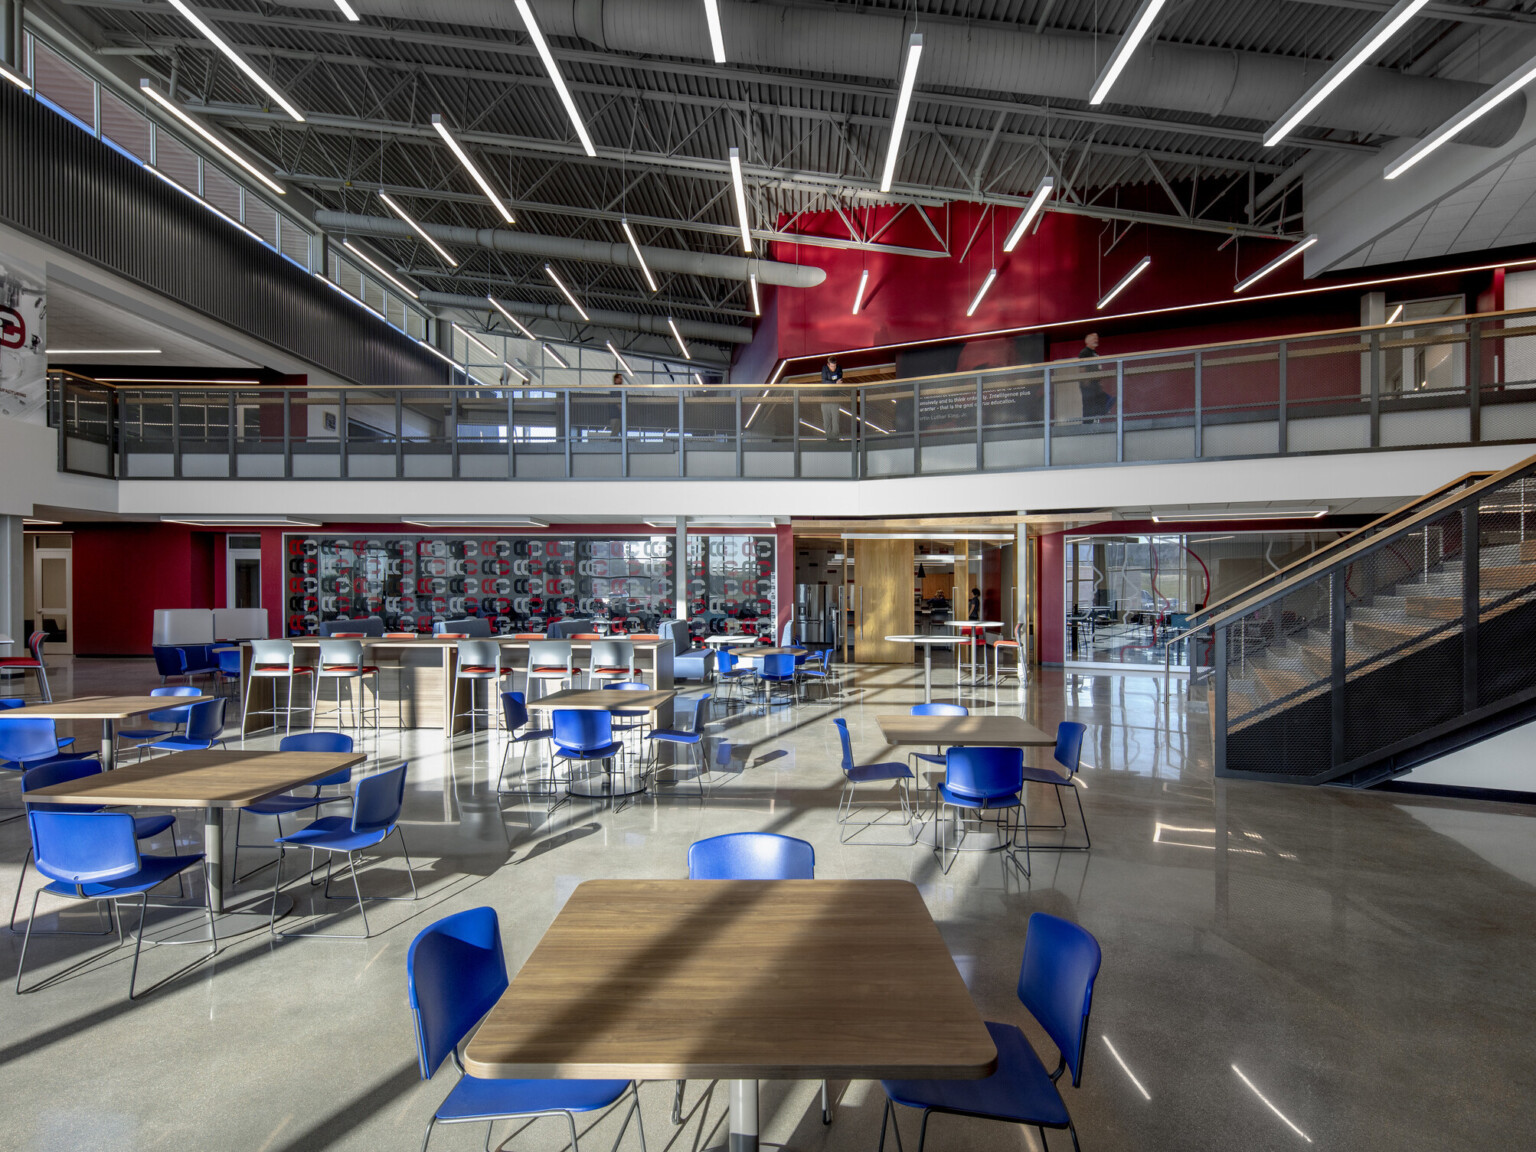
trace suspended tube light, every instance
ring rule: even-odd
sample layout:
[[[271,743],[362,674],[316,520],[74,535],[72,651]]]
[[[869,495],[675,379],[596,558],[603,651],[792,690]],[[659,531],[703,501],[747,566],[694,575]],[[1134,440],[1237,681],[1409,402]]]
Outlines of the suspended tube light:
[[[514,0],[516,7],[573,126],[587,156],[596,157],[596,151],[572,96],[554,58],[542,31],[539,27],[527,0]]]
[[[1142,257],[1140,261],[1117,282],[1096,304],[1096,310],[1101,310],[1105,307],[1122,292],[1142,273],[1152,265],[1151,257],[1147,255]]]
[[[754,316],[761,317],[762,314],[759,294],[758,281],[755,272],[749,274],[749,281],[752,305]]]
[[[583,321],[590,323],[590,317],[577,299],[561,279],[550,264],[546,263],[543,268],[546,274],[581,317]]]
[[[408,224],[434,251],[450,268],[457,268],[458,262],[385,192],[380,191],[377,194],[382,202],[402,220]]]
[[[536,342],[539,338],[519,319],[494,298],[488,295],[486,299],[497,311],[511,323],[528,339]]]
[[[733,146],[729,150],[729,158],[735,201],[744,251],[748,254],[752,253],[753,249],[739,148]]]
[[[1521,66],[1388,165],[1384,171],[1385,179],[1393,179],[1451,140],[1463,130],[1536,78],[1536,57]]]
[[[723,40],[723,32],[718,0],[704,0],[705,4],[707,25],[714,63],[721,64],[727,62]]]
[[[244,74],[297,122],[305,122],[304,117],[275,87],[226,41],[221,37],[183,0],[170,0],[171,5]]]
[[[261,171],[252,163],[209,130],[178,104],[158,91],[149,79],[142,77],[139,83],[141,93],[170,114],[267,188],[278,195],[285,195],[285,189]]]
[[[635,374],[630,366],[612,342],[607,340],[606,345],[608,349],[614,357],[618,365],[628,377],[634,378]]]
[[[343,239],[343,246],[390,283],[413,299],[419,299],[418,294],[392,275],[349,240]]]
[[[1102,103],[1128,63],[1135,50],[1149,32],[1152,24],[1166,3],[1166,0],[1142,0],[1141,4],[1107,65],[1096,81],[1089,98],[1090,105],[1097,105]]]
[[[1043,209],[1047,200],[1054,190],[1054,178],[1046,175],[1037,186],[1028,204],[1004,241],[1003,249],[1004,253],[1011,253],[1023,237]]]
[[[923,46],[922,34],[913,33],[909,38],[907,54],[900,85],[890,140],[880,185],[880,192],[889,192],[892,186],[896,164],[899,157],[901,142],[909,112],[911,99]]]
[[[628,220],[625,216],[621,221],[621,227],[632,250],[638,262],[644,278],[651,292],[655,293],[659,290],[657,283],[647,263]]]
[[[497,210],[507,224],[511,225],[516,223],[515,217],[507,207],[499,194],[447,127],[441,115],[433,113],[430,118],[432,126],[447,145],[461,165],[470,175],[485,196]]]
[[[673,318],[669,316],[667,319],[667,323],[673,337],[685,359],[692,360],[691,352],[682,337]]]
[[[998,270],[994,267],[991,268],[968,308],[966,313],[968,317],[973,315],[996,279]]]
[[[1234,288],[1234,294],[1239,294],[1318,242],[1318,235],[1310,234],[1286,250],[1253,273],[1239,282]]]
[[[852,308],[852,315],[858,315],[860,311],[865,289],[867,284],[869,274],[867,269],[863,269],[861,273],[859,282]]]

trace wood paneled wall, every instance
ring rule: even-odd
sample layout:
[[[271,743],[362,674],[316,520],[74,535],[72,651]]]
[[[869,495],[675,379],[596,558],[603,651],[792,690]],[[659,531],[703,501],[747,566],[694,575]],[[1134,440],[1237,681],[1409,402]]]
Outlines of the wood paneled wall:
[[[886,642],[885,635],[912,634],[914,627],[913,597],[914,543],[909,540],[857,540],[856,545],[854,575],[862,600],[858,634],[855,638],[855,655],[857,663],[908,663],[914,658],[913,644]]]

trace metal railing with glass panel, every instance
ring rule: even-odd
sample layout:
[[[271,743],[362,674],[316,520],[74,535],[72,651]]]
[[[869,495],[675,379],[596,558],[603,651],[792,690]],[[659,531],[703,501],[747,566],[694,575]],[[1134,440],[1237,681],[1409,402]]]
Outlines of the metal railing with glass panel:
[[[1536,456],[1509,469],[1442,495],[1394,525],[1211,619],[1213,676],[1210,703],[1217,774],[1292,782],[1370,784],[1407,769],[1433,752],[1456,747],[1459,735],[1474,729],[1485,736],[1502,724],[1524,721],[1536,703],[1536,664],[1529,659],[1536,625]]]
[[[1096,465],[1265,457],[1536,440],[1536,308],[1062,362],[836,387],[794,383],[510,389],[490,386],[457,372],[454,385],[437,389],[258,387],[199,384],[107,387],[81,376],[51,373],[63,468],[125,478],[538,478],[871,479]]]

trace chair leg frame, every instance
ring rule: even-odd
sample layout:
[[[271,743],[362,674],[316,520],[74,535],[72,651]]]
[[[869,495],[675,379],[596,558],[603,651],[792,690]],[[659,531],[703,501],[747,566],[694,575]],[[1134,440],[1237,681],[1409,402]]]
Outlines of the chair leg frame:
[[[883,1152],[888,1121],[895,1136],[897,1152],[904,1152],[899,1127],[895,1103],[887,1095],[882,1116],[880,1142],[878,1148],[879,1152]],[[923,1152],[928,1124],[930,1117],[940,1110],[926,1107],[922,1112],[922,1117],[917,1152]],[[1021,1123],[1020,1128],[1035,1127],[1039,1133],[1041,1149],[1045,1152],[1049,1152],[1049,1145],[1044,1125]],[[1074,1152],[1081,1152],[1074,1124],[1069,1115],[1066,1127],[1072,1137]],[[998,1118],[998,1122],[1010,1122]],[[962,1113],[953,1113],[959,1115],[967,1115]]]
[[[1024,821],[1023,803],[1008,808],[992,809],[983,808],[977,809],[953,808],[951,804],[941,803],[936,806],[935,818],[938,829],[938,843],[935,849],[939,852],[942,871],[947,875],[962,850],[964,842],[970,833],[964,826],[964,812],[974,812],[980,822],[987,823],[985,813],[991,811],[999,814],[994,824],[1000,837],[1007,833],[999,847],[1000,851],[1023,872],[1026,877],[1030,876],[1028,826]],[[953,853],[948,855],[948,822],[945,818],[945,811],[952,808],[957,814],[957,837]],[[1024,863],[1019,862],[1016,846],[1018,831],[1024,830]]]
[[[1028,824],[1025,830],[1035,830],[1064,831],[1068,825],[1061,795],[1062,788],[1069,788],[1076,802],[1085,839],[1084,845],[1048,845],[1040,847],[1042,851],[1083,852],[1092,850],[1091,837],[1082,805],[1080,791],[1074,782],[1069,780],[1067,783],[1052,785],[1056,797],[1061,818],[1060,822],[1055,824]]]
[[[280,938],[303,937],[334,939],[369,939],[370,935],[366,914],[366,901],[416,901],[419,897],[412,865],[403,833],[397,825],[390,830],[390,834],[399,834],[412,890],[411,898],[372,896],[365,899],[361,892],[356,869],[356,850],[346,852],[349,873],[353,884],[356,902],[362,918],[364,932],[360,934],[308,932],[278,932],[275,928],[277,900],[280,891],[282,855],[277,859],[269,924],[269,934]],[[332,900],[346,900],[346,897],[332,897],[329,891],[332,863],[337,850],[321,849],[328,852],[327,869],[322,898]]]
[[[856,813],[862,814],[868,806],[854,806],[857,783],[845,776],[844,786],[840,794],[835,819],[839,827],[839,843],[850,844],[860,831],[872,827],[913,827],[917,811],[910,793],[908,780],[902,779],[895,780],[902,817],[900,824],[890,824],[881,817],[865,820],[853,818]],[[906,840],[880,841],[863,840],[858,842],[867,846],[908,846],[916,842],[921,829],[916,827]],[[884,809],[884,814],[889,815],[889,809]]]
[[[488,1122],[483,1118],[456,1120],[441,1120],[435,1114],[429,1120],[420,1151],[426,1152],[436,1124],[488,1123],[486,1146],[487,1152],[491,1151],[491,1139],[497,1119],[531,1120],[548,1117],[564,1117],[568,1123],[571,1152],[579,1152],[579,1135],[576,1122],[576,1114],[567,1110],[516,1113],[494,1118]],[[632,1099],[610,1152],[616,1152],[626,1133],[631,1119],[635,1119],[642,1152],[648,1152],[640,1109],[637,1081],[632,1081],[627,1092],[610,1106],[599,1119],[607,1118],[627,1095]],[[506,1145],[504,1140],[498,1149]]]

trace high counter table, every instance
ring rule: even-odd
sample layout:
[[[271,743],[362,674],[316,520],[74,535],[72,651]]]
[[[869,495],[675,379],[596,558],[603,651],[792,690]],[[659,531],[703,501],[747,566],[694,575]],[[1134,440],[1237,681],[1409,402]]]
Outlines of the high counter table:
[[[924,634],[920,635],[889,635],[884,638],[889,642],[910,643],[923,647],[924,657],[924,702],[932,702],[931,685],[931,657],[932,649],[935,645],[953,647],[960,644],[968,644],[970,639],[957,635],[941,635]]]
[[[468,728],[469,692],[461,693],[462,699],[455,702],[455,657],[459,640],[424,635],[412,638],[384,637],[357,637],[366,654],[400,654],[398,696],[392,701],[384,692],[386,685],[380,682],[381,704],[395,703],[394,709],[381,711],[380,724],[392,713],[400,727],[441,727],[445,739]],[[634,645],[637,678],[644,678],[652,689],[664,690],[673,688],[673,643],[671,639],[629,641]],[[271,707],[275,681],[266,677],[250,678],[251,648],[248,642],[241,645],[241,692],[254,692],[248,711],[253,714],[260,708]],[[487,637],[504,651],[504,662],[519,674],[526,673],[528,640],[509,637]],[[590,650],[593,640],[568,640],[573,649],[573,667],[581,672],[587,666],[581,655]],[[295,654],[318,650],[320,637],[294,637]],[[505,690],[511,690],[520,680],[518,674],[507,678]],[[315,660],[295,659],[313,665]],[[306,677],[297,680],[307,688]],[[611,640],[627,639],[616,635]]]

